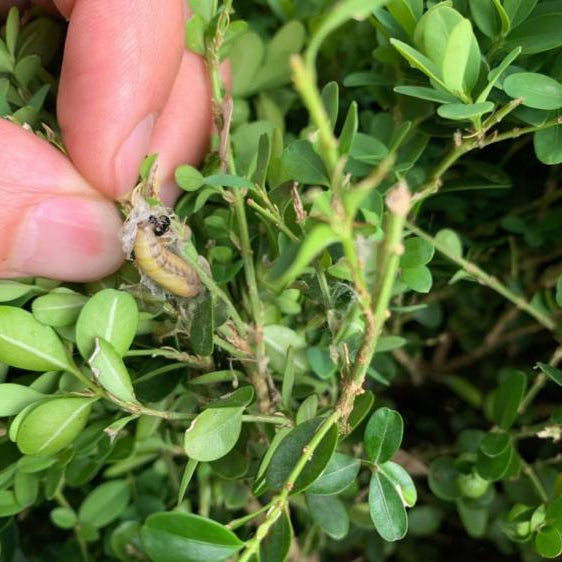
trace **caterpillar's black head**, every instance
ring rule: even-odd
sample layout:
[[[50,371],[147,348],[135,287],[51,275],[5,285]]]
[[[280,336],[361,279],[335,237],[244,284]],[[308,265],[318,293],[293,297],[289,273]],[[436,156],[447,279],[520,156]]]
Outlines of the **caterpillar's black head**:
[[[153,231],[156,236],[161,236],[166,233],[169,229],[171,223],[170,218],[166,215],[162,215],[158,217],[154,215],[150,215],[148,218],[148,221],[152,226]]]

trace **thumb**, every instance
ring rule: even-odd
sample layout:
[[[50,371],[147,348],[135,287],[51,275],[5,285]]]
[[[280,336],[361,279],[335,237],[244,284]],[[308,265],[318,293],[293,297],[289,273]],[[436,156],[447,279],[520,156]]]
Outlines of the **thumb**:
[[[83,179],[64,155],[37,136],[6,120],[0,120],[0,197],[3,203],[0,207],[0,222],[4,234],[0,238],[0,277],[35,276],[50,277],[68,281],[85,281],[98,278],[115,271],[123,260],[119,237],[121,223],[114,204],[102,196]]]

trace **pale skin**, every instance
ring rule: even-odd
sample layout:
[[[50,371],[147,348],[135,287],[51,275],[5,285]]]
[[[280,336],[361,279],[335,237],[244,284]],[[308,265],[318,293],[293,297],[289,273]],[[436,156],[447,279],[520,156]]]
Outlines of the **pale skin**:
[[[113,201],[127,194],[135,185],[140,164],[146,154],[158,152],[158,175],[162,185],[162,198],[171,205],[179,193],[173,179],[174,168],[181,163],[198,164],[207,149],[211,130],[211,100],[204,60],[184,50],[184,21],[188,16],[185,0],[55,0],[56,9],[69,21],[57,102],[57,115],[69,158],[41,139],[4,119],[0,120],[0,277],[41,276],[70,281],[89,281],[114,272],[124,259],[119,238],[121,222]],[[0,0],[0,13],[4,13],[10,5],[26,3]]]

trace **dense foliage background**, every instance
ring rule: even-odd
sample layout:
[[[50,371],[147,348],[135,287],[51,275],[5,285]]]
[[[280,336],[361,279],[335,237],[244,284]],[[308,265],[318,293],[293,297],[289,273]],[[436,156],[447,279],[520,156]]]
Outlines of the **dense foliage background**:
[[[562,160],[562,2],[547,0],[340,0],[239,0],[235,3],[190,0],[194,15],[186,27],[186,46],[206,58],[213,87],[217,134],[203,168],[179,166],[175,178],[185,194],[178,203],[161,251],[177,253],[201,279],[202,291],[193,299],[180,298],[147,282],[148,265],[138,258],[141,275],[130,262],[112,277],[82,287],[43,279],[0,281],[0,550],[1,561],[88,560],[218,561],[347,560],[536,560],[562,553],[561,407],[562,214],[559,164]],[[53,106],[65,25],[34,10],[23,19],[12,9],[0,42],[0,111],[60,147]],[[153,196],[150,170],[158,155],[149,156],[141,169],[140,201],[157,217],[167,212]],[[231,96],[220,85],[218,64],[229,56],[233,75]],[[139,200],[122,208],[134,237]],[[192,237],[181,236],[180,223],[186,218]]]

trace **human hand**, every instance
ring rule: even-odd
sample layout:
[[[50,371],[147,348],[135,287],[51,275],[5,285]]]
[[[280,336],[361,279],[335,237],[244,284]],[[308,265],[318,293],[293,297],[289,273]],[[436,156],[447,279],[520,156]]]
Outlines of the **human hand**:
[[[198,163],[207,148],[211,126],[211,102],[204,60],[184,49],[184,21],[187,16],[185,0],[94,0],[54,0],[59,12],[69,20],[57,101],[57,115],[70,159],[39,137],[4,119],[0,119],[0,277],[41,276],[70,281],[87,281],[107,275],[118,268],[123,259],[119,234],[121,222],[112,200],[122,196],[134,187],[141,161],[148,154],[158,152],[158,176],[162,184],[162,197],[167,204],[172,204],[178,192],[173,179],[174,168],[181,163]]]

